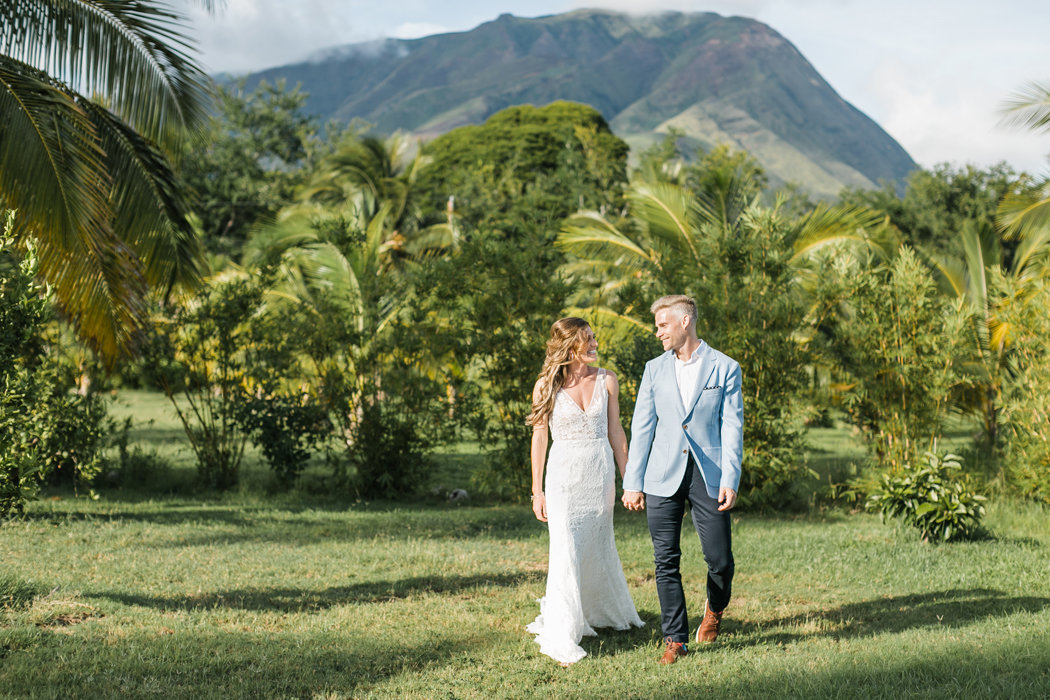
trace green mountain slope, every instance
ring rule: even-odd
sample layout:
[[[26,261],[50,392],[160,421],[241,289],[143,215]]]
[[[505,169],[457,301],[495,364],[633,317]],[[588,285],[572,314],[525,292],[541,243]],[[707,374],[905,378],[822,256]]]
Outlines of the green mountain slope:
[[[248,81],[284,79],[301,85],[311,96],[307,108],[324,117],[346,121],[360,117],[383,131],[406,130],[428,138],[465,124],[477,124],[506,106],[528,103],[540,106],[559,99],[587,103],[601,111],[616,133],[637,148],[654,142],[671,128],[679,128],[694,144],[709,147],[722,142],[750,151],[766,168],[774,182],[795,181],[818,196],[834,196],[844,185],[873,187],[881,180],[901,180],[916,166],[909,155],[873,121],[837,95],[794,46],[768,26],[753,20],[707,13],[671,13],[638,17],[603,11],[585,10],[527,20],[505,14],[468,32],[436,35],[414,40],[387,40],[322,51],[308,61],[251,74]]]

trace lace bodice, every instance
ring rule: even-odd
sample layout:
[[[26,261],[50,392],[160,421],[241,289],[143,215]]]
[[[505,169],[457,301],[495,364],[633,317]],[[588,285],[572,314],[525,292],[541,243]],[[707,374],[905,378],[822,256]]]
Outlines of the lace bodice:
[[[590,440],[608,438],[608,426],[606,370],[600,369],[586,410],[581,409],[563,388],[558,391],[550,420],[551,434],[554,440]]]

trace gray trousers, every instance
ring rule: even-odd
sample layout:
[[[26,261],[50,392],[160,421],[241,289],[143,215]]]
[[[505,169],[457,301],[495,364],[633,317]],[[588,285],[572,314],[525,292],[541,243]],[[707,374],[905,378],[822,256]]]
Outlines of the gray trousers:
[[[682,483],[674,495],[667,497],[646,494],[646,511],[648,524],[654,547],[655,579],[661,607],[663,636],[677,642],[687,642],[689,638],[689,625],[680,570],[681,549],[680,538],[686,504],[689,504],[694,526],[700,539],[704,558],[708,568],[707,583],[707,596],[712,611],[720,612],[728,605],[731,595],[731,585],[734,572],[734,561],[731,549],[731,520],[729,511],[718,512],[718,502],[707,493],[703,477],[691,454]]]

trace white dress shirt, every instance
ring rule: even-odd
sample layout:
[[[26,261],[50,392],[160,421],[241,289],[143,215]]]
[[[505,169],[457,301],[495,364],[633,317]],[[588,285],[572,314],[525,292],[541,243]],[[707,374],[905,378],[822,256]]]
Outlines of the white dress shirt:
[[[687,411],[694,397],[701,365],[700,358],[700,353],[703,346],[703,340],[694,351],[688,360],[683,362],[676,353],[674,359],[674,370],[683,406]]]

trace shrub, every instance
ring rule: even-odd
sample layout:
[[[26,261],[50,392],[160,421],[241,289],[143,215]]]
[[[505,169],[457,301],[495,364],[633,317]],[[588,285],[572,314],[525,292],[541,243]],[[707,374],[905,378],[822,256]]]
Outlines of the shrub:
[[[231,488],[238,483],[240,465],[248,435],[238,417],[241,404],[251,398],[246,389],[247,362],[246,353],[251,346],[249,321],[261,303],[262,289],[258,283],[246,280],[234,280],[218,283],[206,289],[171,318],[159,323],[148,349],[152,369],[179,417],[197,459],[198,477],[203,485],[221,489]]]
[[[942,434],[953,390],[966,382],[962,370],[968,355],[966,329],[970,327],[970,312],[938,292],[931,275],[911,250],[903,247],[895,260],[875,267],[846,253],[829,260],[816,290],[820,311],[816,322],[828,361],[838,374],[843,408],[849,421],[859,428],[873,458],[891,473],[920,456],[924,448],[931,448]]]
[[[117,432],[117,426],[109,416],[107,405],[102,396],[91,392],[85,395],[71,393],[59,375],[43,370],[38,370],[43,380],[49,383],[50,394],[45,403],[38,407],[37,419],[42,428],[39,438],[38,454],[42,464],[43,472],[50,483],[93,484],[105,467],[103,451]]]
[[[312,451],[332,430],[324,407],[316,403],[311,403],[308,396],[284,396],[277,393],[248,397],[239,406],[239,420],[254,442],[261,450],[281,487],[291,486],[298,478],[310,457]]]
[[[971,490],[966,478],[960,478],[961,465],[957,455],[947,454],[942,456],[932,452],[925,452],[926,464],[917,466],[905,465],[900,469],[882,475],[875,491],[868,496],[866,506],[869,511],[880,513],[884,520],[889,517],[900,517],[907,524],[919,529],[922,539],[932,541],[948,541],[973,537],[978,532],[985,510],[982,503],[987,499]]]
[[[31,247],[23,256],[16,250],[10,234],[13,223],[13,214],[8,212],[3,236],[0,240],[0,434],[5,435],[0,445],[0,517],[22,514],[25,502],[36,493],[43,465],[37,458],[38,431],[35,418],[40,400],[46,393],[34,370],[42,354],[39,330],[48,312],[49,306],[42,289],[36,282],[36,256]]]
[[[377,403],[363,407],[349,456],[350,462],[356,468],[352,483],[363,497],[395,497],[415,493],[421,488],[424,477],[431,471],[431,462],[427,452],[429,446],[425,435],[420,434],[416,421],[402,410]]]
[[[1000,438],[1004,472],[1009,485],[1022,496],[1050,505],[1050,319],[1046,311],[1050,302],[1050,285],[1045,282],[1032,282],[1027,294],[1021,294],[1012,288],[1006,290],[1000,316],[1002,326],[1011,329],[1012,340],[1008,362],[1009,373],[1003,387]]]

